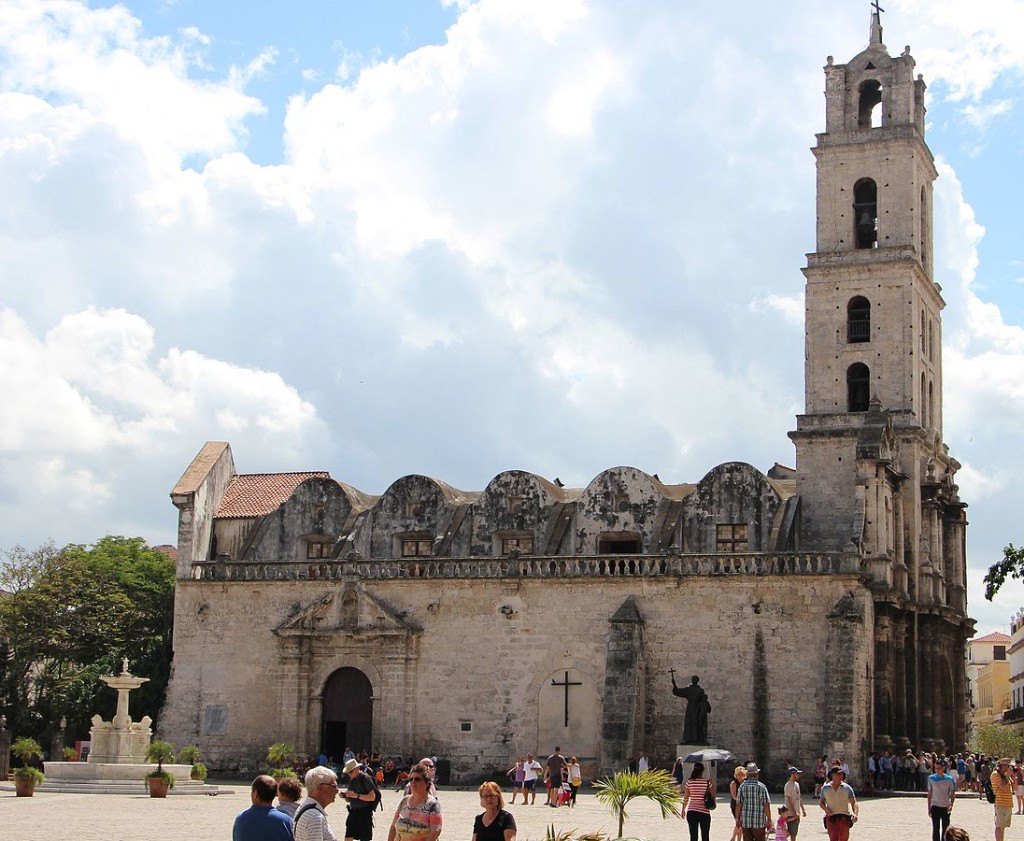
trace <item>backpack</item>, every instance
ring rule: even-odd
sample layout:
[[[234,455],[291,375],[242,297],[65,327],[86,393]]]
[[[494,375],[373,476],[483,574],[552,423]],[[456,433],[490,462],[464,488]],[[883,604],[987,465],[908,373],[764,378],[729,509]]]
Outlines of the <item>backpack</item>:
[[[996,801],[996,795],[992,787],[990,779],[985,779],[983,786],[986,799],[989,803],[994,804]]]
[[[312,809],[316,809],[316,804],[312,803],[303,806],[299,808],[294,817],[293,822],[293,828],[297,828],[298,822],[300,817],[307,811]]]

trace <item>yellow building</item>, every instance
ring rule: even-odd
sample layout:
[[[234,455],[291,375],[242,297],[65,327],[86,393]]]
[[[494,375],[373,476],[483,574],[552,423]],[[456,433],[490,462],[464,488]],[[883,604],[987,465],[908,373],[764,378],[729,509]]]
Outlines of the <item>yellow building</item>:
[[[1004,711],[1010,708],[1010,665],[1007,655],[1011,639],[1008,635],[1000,632],[993,632],[968,642],[967,672],[970,701],[970,714],[968,728],[969,740],[976,729],[1001,720]]]

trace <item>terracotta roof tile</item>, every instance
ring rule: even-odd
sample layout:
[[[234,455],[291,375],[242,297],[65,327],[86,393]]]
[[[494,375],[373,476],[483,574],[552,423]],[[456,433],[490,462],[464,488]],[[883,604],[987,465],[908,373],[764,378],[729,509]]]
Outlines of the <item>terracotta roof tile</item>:
[[[971,642],[984,642],[1003,643],[1011,641],[1011,637],[1001,632],[995,631],[981,637],[971,640]]]
[[[265,515],[275,510],[288,499],[297,486],[306,479],[313,477],[329,478],[329,473],[325,471],[267,474],[240,474],[233,477],[230,482],[215,516],[219,518],[256,517]]]

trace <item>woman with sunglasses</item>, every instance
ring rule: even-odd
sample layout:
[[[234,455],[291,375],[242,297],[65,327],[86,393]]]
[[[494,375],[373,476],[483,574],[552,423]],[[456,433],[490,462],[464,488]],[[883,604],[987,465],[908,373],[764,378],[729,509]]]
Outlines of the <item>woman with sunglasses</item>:
[[[504,801],[500,787],[494,782],[484,782],[479,789],[480,800],[485,812],[475,817],[472,841],[515,841],[517,828],[514,816],[504,809]]]
[[[427,772],[427,767],[421,762],[412,767],[409,774],[411,793],[403,797],[396,810],[388,836],[388,841],[436,841],[442,829],[442,816],[440,804],[436,798],[429,793],[428,787],[430,782]]]

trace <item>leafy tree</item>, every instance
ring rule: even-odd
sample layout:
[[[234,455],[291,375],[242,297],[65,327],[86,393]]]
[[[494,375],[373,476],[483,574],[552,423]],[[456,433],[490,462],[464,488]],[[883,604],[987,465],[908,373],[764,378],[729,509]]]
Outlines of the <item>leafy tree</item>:
[[[639,797],[651,799],[660,807],[663,819],[678,814],[676,810],[682,798],[674,779],[668,772],[660,769],[639,772],[623,771],[616,773],[610,780],[606,778],[593,783],[597,799],[609,808],[618,821],[618,837],[622,837],[624,822],[628,816],[626,808],[630,800]]]
[[[127,656],[133,672],[151,679],[132,695],[132,712],[157,717],[169,679],[175,564],[165,555],[147,546],[142,539],[106,536],[90,547],[73,544],[58,550],[51,542],[31,552],[19,546],[0,555],[0,683],[0,709],[19,732],[29,732],[45,741],[61,717],[67,718],[69,736],[86,734],[94,712],[110,719],[116,707],[116,695],[99,681],[100,675],[120,672],[121,658]]]
[[[983,580],[985,584],[985,598],[991,601],[1005,582],[1008,577],[1018,580],[1024,579],[1024,547],[1017,548],[1010,544],[1004,548],[1003,558],[990,567]]]
[[[1024,748],[1024,736],[1002,725],[986,725],[977,729],[972,740],[971,747],[973,751],[998,758],[1003,757],[1017,759]]]

